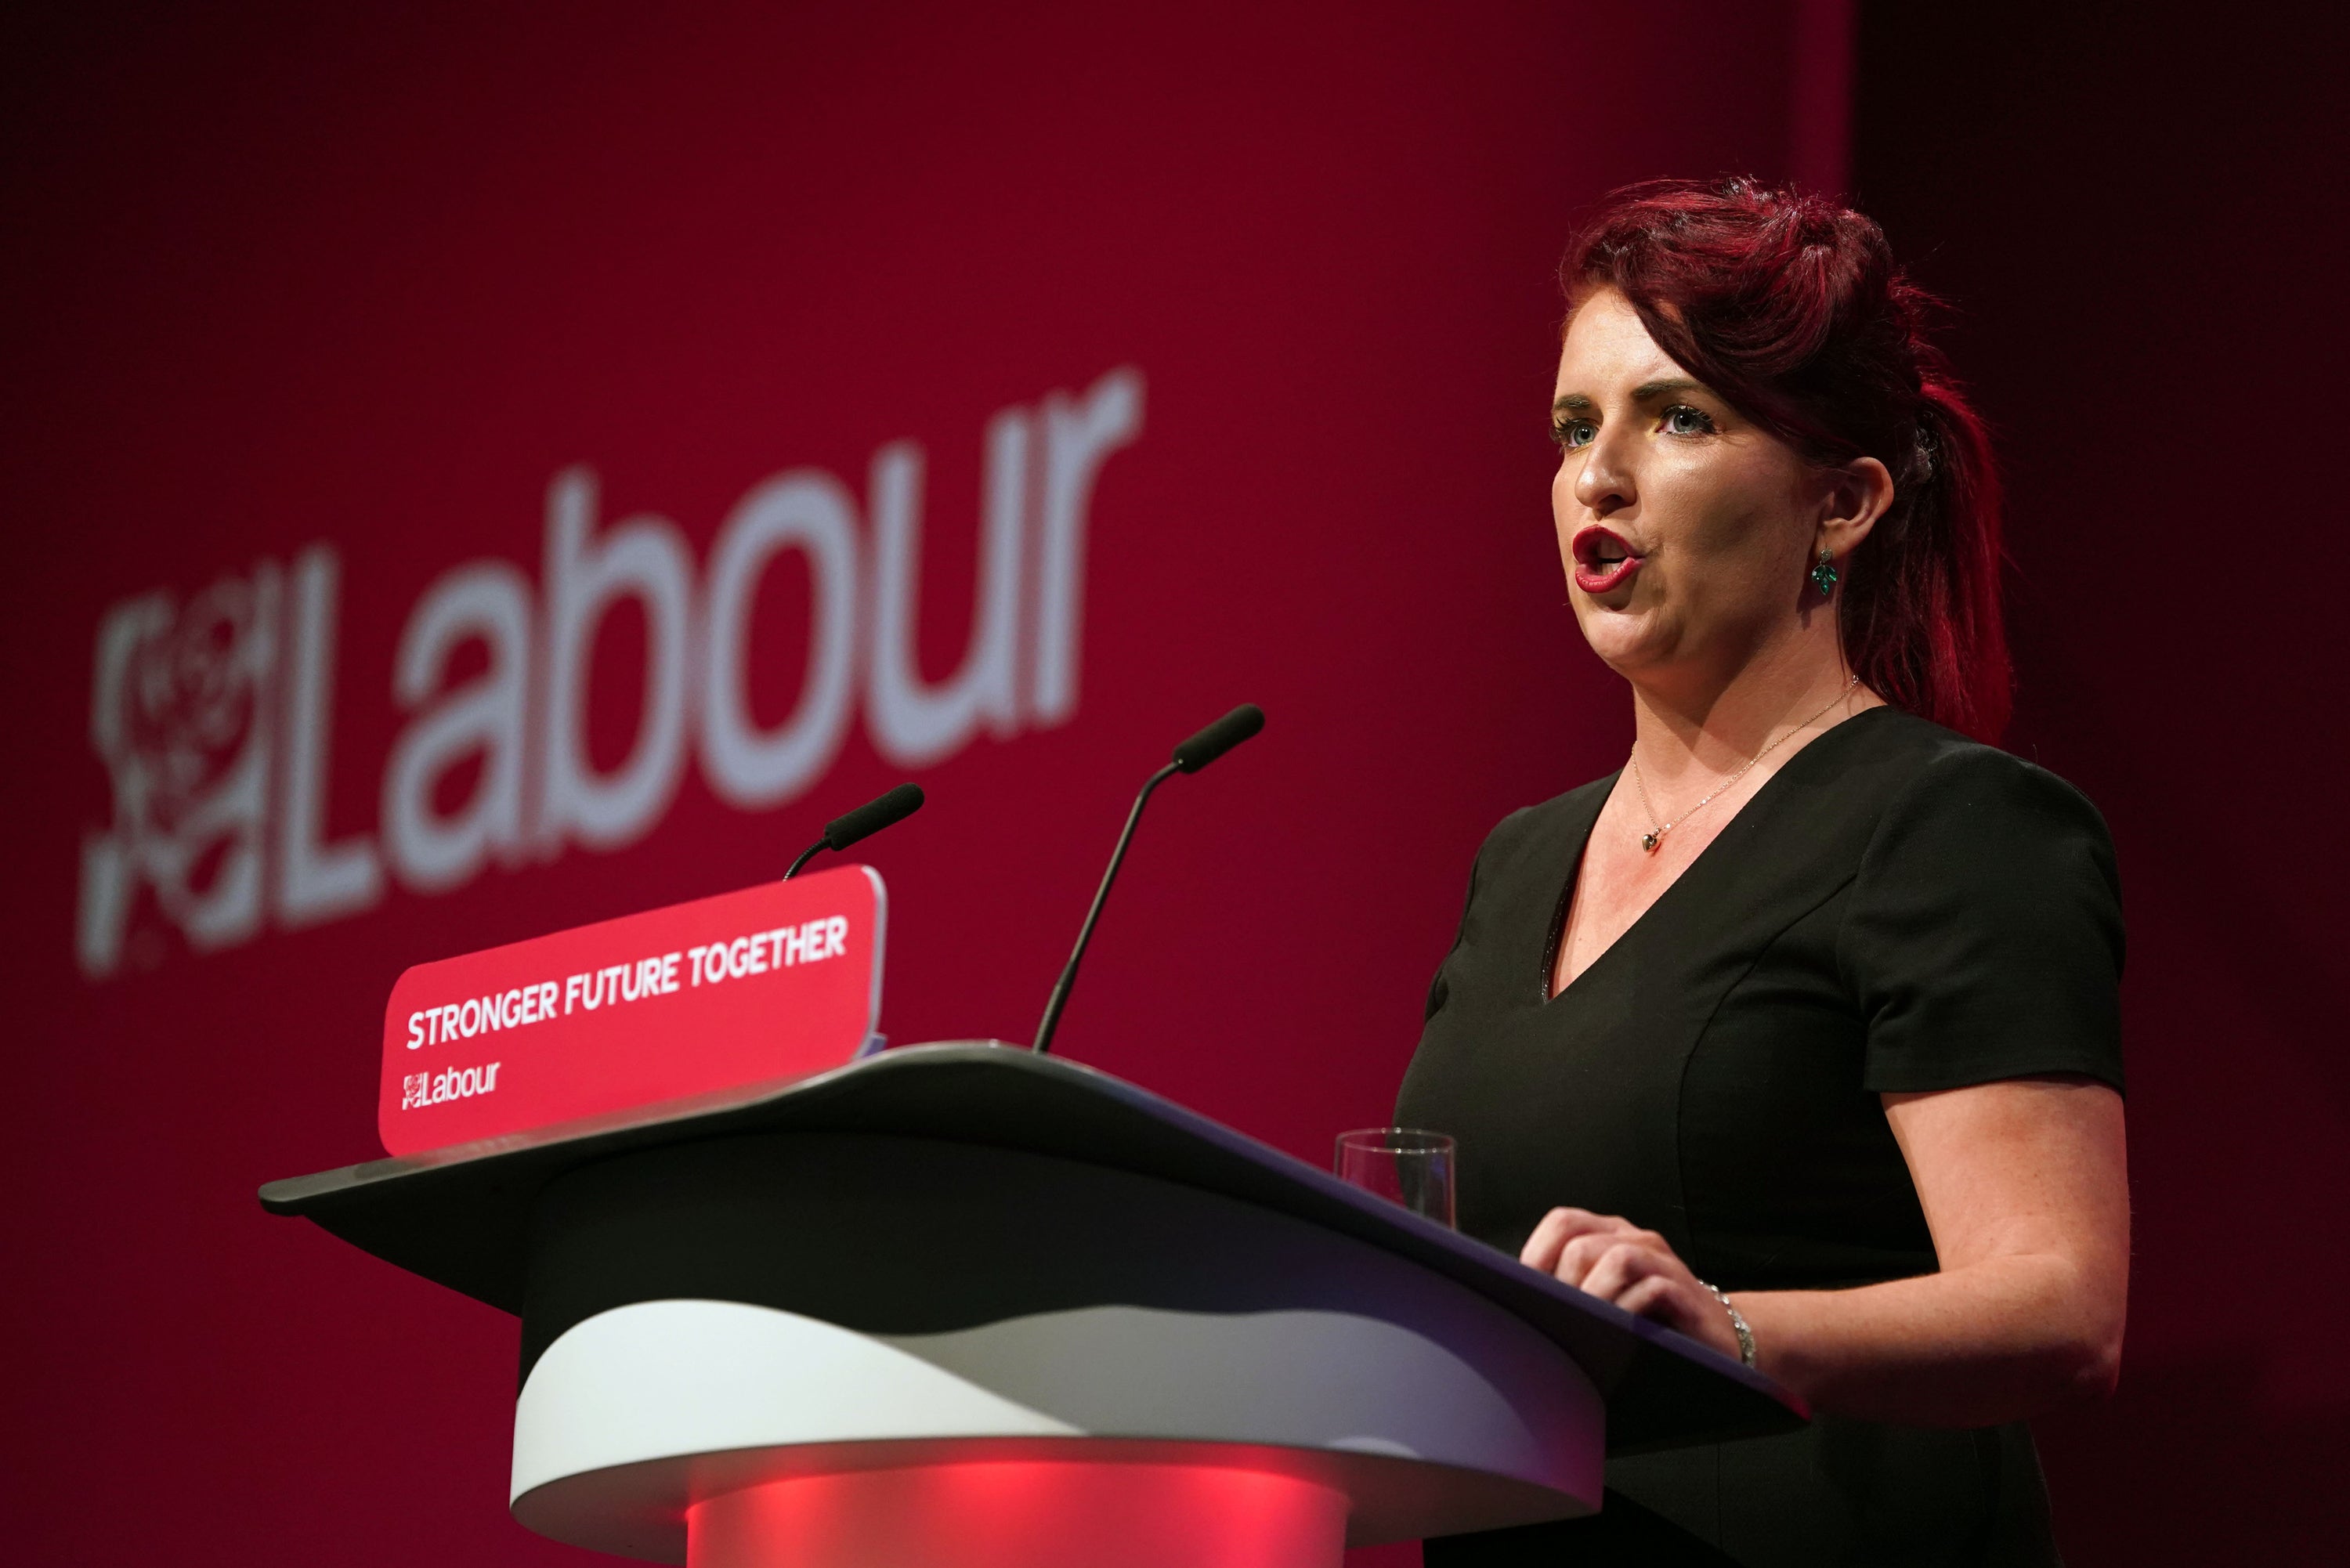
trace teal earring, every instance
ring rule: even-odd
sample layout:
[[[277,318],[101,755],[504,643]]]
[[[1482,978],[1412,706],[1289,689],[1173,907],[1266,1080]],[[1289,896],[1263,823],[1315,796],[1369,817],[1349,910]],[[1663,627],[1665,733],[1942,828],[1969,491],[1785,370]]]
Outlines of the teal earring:
[[[1815,565],[1809,574],[1810,579],[1824,597],[1831,595],[1840,576],[1833,564],[1833,553],[1825,547],[1820,552]]]

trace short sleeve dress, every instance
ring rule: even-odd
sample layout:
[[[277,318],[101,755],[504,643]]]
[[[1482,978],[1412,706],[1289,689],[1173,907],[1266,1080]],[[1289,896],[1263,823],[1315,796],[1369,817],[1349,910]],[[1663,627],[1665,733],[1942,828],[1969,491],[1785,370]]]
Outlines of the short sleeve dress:
[[[1811,742],[1770,779],[1642,918],[1555,999],[1546,992],[1578,862],[1613,776],[1508,816],[1481,848],[1458,936],[1429,990],[1425,1030],[1399,1096],[1398,1123],[1451,1132],[1459,1140],[1461,1229],[1514,1254],[1544,1211],[1562,1204],[1622,1215],[1665,1236],[1695,1272],[1727,1291],[1835,1289],[1932,1272],[1938,1261],[1918,1199],[1878,1096],[2039,1075],[2081,1075],[2123,1086],[2117,995],[2124,938],[2112,845],[2100,815],[2080,793],[2037,766],[1887,706],[1861,712]],[[2058,1562],[2039,1466],[2024,1427],[1932,1430],[1822,1417],[1796,1434],[1611,1460],[1607,1504],[1596,1519],[1429,1542],[1429,1568],[1566,1564],[2040,1564]]]

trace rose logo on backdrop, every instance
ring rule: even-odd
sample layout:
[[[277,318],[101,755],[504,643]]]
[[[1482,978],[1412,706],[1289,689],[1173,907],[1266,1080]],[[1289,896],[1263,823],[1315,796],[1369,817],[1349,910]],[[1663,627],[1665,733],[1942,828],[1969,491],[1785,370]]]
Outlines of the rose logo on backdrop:
[[[81,914],[83,964],[95,973],[112,967],[134,887],[151,888],[161,909],[199,948],[215,947],[250,934],[245,909],[257,906],[260,894],[260,832],[269,794],[281,575],[265,563],[245,577],[224,579],[176,609],[166,594],[151,593],[113,607],[99,625],[90,735],[111,774],[118,832],[92,838],[85,846]]]
[[[603,523],[592,472],[568,468],[549,483],[539,575],[503,559],[470,560],[442,574],[411,609],[394,658],[392,704],[405,718],[382,776],[376,828],[328,842],[322,817],[332,768],[339,560],[330,543],[249,566],[181,603],[160,588],[114,604],[96,628],[90,737],[112,784],[111,821],[85,836],[76,950],[88,975],[114,973],[142,909],[151,907],[200,952],[248,941],[267,924],[291,929],[360,913],[381,901],[388,878],[426,894],[462,888],[488,863],[629,846],[660,824],[691,752],[712,792],[743,811],[775,808],[806,793],[829,769],[859,703],[875,748],[899,766],[921,767],[956,753],[983,730],[999,739],[1068,722],[1076,705],[1089,500],[1101,465],[1141,431],[1143,377],[1121,367],[1086,389],[1003,410],[987,422],[976,606],[963,664],[943,681],[926,682],[917,667],[924,452],[911,441],[888,442],[871,459],[864,504],[834,474],[795,468],[754,484],[736,504],[701,564],[674,524],[650,514]],[[746,665],[755,591],[769,563],[790,549],[806,556],[812,585],[807,675],[793,713],[765,728],[749,711]],[[634,747],[616,769],[598,771],[585,750],[590,649],[602,614],[626,597],[639,601],[647,625],[646,701]],[[434,801],[442,776],[478,759],[480,780],[463,806],[443,814]],[[452,657],[475,641],[489,650],[488,669],[452,687]]]

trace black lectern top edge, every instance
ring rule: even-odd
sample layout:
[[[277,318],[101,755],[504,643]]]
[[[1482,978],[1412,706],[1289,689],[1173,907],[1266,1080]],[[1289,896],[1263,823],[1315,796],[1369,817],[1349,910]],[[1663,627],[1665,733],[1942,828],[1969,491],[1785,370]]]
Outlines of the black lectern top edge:
[[[383,1159],[265,1185],[259,1198],[270,1213],[301,1216],[386,1261],[510,1313],[520,1310],[525,1242],[536,1195],[554,1178],[584,1162],[653,1146],[753,1132],[863,1132],[1019,1148],[1172,1181],[1281,1211],[1403,1256],[1483,1294],[1543,1332],[1586,1369],[1608,1404],[1610,1452],[1767,1433],[1800,1424],[1801,1403],[1772,1382],[1698,1344],[1526,1268],[1508,1255],[1347,1185],[1315,1167],[1098,1070],[997,1043],[905,1046],[785,1087],[740,1090],[655,1108],[653,1118],[618,1116],[415,1158]]]

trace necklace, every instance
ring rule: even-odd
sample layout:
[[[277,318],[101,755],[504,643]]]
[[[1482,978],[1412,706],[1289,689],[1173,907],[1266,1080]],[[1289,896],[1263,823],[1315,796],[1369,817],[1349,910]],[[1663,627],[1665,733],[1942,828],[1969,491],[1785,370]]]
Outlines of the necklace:
[[[1784,741],[1810,726],[1855,690],[1858,678],[1855,672],[1837,693],[1811,716],[1768,742],[1711,791],[1675,820],[1659,823],[1659,814],[1647,791],[1638,761],[1637,743],[1630,753],[1630,765],[1638,795],[1653,826],[1641,836],[1643,851],[1655,854],[1667,833],[1703,809],[1710,802],[1729,789],[1766,755]]]

